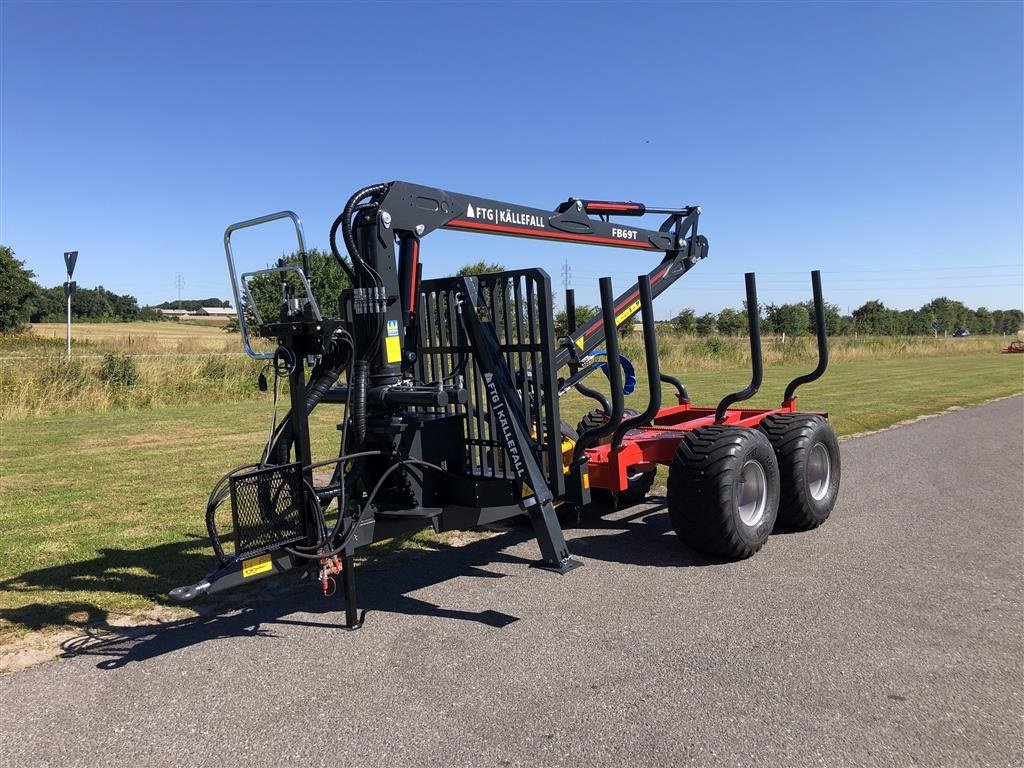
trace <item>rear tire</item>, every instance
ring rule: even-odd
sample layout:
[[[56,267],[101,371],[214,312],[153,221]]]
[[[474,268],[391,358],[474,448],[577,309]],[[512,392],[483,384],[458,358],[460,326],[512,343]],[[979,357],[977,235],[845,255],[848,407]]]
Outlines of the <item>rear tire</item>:
[[[764,419],[759,426],[771,443],[779,465],[781,484],[778,521],[783,526],[797,530],[810,530],[819,526],[829,517],[837,499],[841,476],[840,452],[837,439],[829,422],[820,416],[801,414],[777,414]]]
[[[620,492],[595,487],[591,489],[592,500],[598,504],[613,509],[624,509],[641,503],[649,493],[656,477],[657,468],[651,470],[630,472],[627,476],[628,488]],[[584,431],[605,425],[608,421],[608,415],[602,409],[595,409],[586,414],[578,424],[577,431],[581,435]],[[623,418],[631,418],[641,414],[636,409],[624,409]],[[608,437],[595,443],[595,445],[607,444],[612,439]]]
[[[669,515],[675,532],[686,545],[705,553],[739,559],[750,557],[764,545],[776,522],[780,493],[780,480],[776,457],[766,436],[757,430],[727,426],[709,426],[684,433],[669,473],[667,495]]]

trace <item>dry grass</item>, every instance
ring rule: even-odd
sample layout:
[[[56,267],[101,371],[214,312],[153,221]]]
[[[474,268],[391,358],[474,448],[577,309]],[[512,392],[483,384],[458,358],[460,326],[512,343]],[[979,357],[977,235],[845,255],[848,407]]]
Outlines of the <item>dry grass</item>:
[[[115,359],[135,371],[135,379],[103,377],[111,359],[101,356],[71,359],[70,363],[56,356],[20,364],[0,363],[0,422],[20,417],[145,408],[163,405],[238,402],[258,397],[257,379],[260,365],[240,355],[182,356],[164,357]]]
[[[70,364],[64,360],[63,324],[38,324],[27,334],[0,335],[0,421],[29,416],[143,408],[174,404],[235,402],[257,397],[256,381],[259,366],[243,356],[239,335],[225,333],[222,327],[179,322],[83,324],[74,325],[75,344]],[[997,337],[944,338],[898,337],[838,337],[830,340],[832,363],[996,354],[1007,340]],[[703,372],[714,373],[749,366],[749,346],[746,338],[683,336],[664,328],[658,336],[659,359],[663,370],[677,372],[686,377]],[[812,366],[817,354],[814,338],[763,339],[763,355],[766,369],[792,365]],[[644,365],[642,337],[638,334],[622,339],[622,351],[642,372]],[[131,361],[114,360],[134,372],[129,381],[104,377],[104,369],[112,363],[107,355],[130,356]],[[267,349],[269,342],[257,341]]]
[[[260,366],[243,355],[239,334],[226,334],[220,322],[216,326],[174,322],[84,324],[73,326],[72,361],[64,359],[64,326],[60,324],[37,324],[28,333],[0,335],[0,422],[19,417],[144,408],[172,404],[238,402],[259,396],[256,383]],[[113,363],[135,375],[112,377],[106,374]],[[269,343],[257,340],[257,346],[272,348]]]
[[[124,323],[73,323],[72,328],[73,351],[79,351],[83,354],[114,352],[135,354],[156,353],[237,353],[241,351],[239,335],[224,332],[225,321],[220,319],[198,321],[136,322]],[[31,335],[43,339],[56,339],[64,342],[66,331],[64,323],[40,323],[31,326]]]

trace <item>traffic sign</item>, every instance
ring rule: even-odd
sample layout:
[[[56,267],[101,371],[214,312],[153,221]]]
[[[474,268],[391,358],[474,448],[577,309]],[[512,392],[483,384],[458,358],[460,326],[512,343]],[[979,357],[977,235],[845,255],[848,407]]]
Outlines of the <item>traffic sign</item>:
[[[78,251],[71,251],[63,253],[67,268],[67,272],[69,279],[72,275],[75,267],[78,256]]]
[[[77,289],[77,285],[75,281],[68,281],[63,284],[65,296],[69,298]]]

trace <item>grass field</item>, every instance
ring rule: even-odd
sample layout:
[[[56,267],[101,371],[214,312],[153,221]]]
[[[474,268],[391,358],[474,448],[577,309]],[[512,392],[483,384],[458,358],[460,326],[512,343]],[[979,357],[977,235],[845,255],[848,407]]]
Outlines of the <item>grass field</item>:
[[[110,323],[73,323],[72,328],[73,349],[83,341],[89,346],[83,347],[83,353],[114,351],[125,352],[240,352],[238,336],[225,333],[226,318],[210,318],[183,321]],[[66,337],[66,326],[62,323],[40,323],[31,325],[31,334],[44,339],[58,339],[63,343]]]
[[[176,322],[100,323],[75,325],[72,360],[66,361],[63,324],[37,324],[27,333],[0,336],[0,421],[27,416],[65,414],[93,411],[136,409],[175,404],[235,402],[257,396],[255,385],[260,366],[243,355],[239,334],[225,334],[222,321],[211,325]],[[115,371],[130,371],[131,377],[107,375],[112,366]]]
[[[202,514],[209,488],[225,470],[257,458],[266,435],[269,401],[211,405],[184,405],[14,418],[0,423],[0,643],[32,631],[81,626],[164,605],[167,590],[200,577],[212,564]],[[860,358],[836,361],[823,379],[801,390],[800,405],[807,410],[827,410],[841,435],[876,429],[915,416],[1024,391],[1024,355],[1001,355],[991,350],[969,353],[881,359]],[[682,373],[696,402],[713,404],[724,392],[744,386],[750,376],[747,368],[734,364],[717,371]],[[766,370],[765,386],[752,405],[777,404],[787,380],[809,366],[790,362]],[[338,411],[325,405],[313,414],[315,450],[325,458],[335,446]],[[574,424],[590,404],[572,392],[563,401],[563,416]],[[642,381],[627,404],[644,407]]]
[[[83,324],[75,328],[77,342],[70,362],[64,359],[63,325],[36,325],[29,334],[0,335],[0,421],[24,417],[97,411],[143,409],[171,405],[230,403],[258,397],[254,384],[261,366],[243,356],[239,334],[225,334],[222,328],[174,322]],[[830,340],[832,362],[903,360],[912,357],[958,357],[963,355],[996,353],[1006,340],[995,337],[973,337],[964,339],[919,337],[838,337]],[[659,360],[665,371],[727,372],[749,365],[749,350],[746,338],[681,336],[665,328],[658,335]],[[764,338],[763,357],[767,368],[797,364],[812,366],[817,352],[811,337],[790,339]],[[622,340],[622,352],[643,370],[643,341],[638,333]],[[255,340],[256,347],[273,349],[269,341]]]

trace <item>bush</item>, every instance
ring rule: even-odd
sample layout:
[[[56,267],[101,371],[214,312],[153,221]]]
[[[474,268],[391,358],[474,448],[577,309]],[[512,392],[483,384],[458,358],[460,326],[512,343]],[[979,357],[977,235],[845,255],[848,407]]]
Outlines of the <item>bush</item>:
[[[717,336],[713,336],[705,339],[702,344],[702,352],[709,357],[716,358],[723,358],[731,355],[731,346],[725,341]]]
[[[672,342],[664,339],[659,336],[657,344],[657,354],[659,360],[666,359],[673,353],[674,347]]]
[[[212,357],[205,360],[200,369],[200,376],[205,379],[223,379],[227,377],[228,370],[227,359],[224,357]]]
[[[99,378],[111,387],[120,388],[135,387],[139,382],[139,374],[135,361],[128,355],[109,353],[104,356],[100,367]]]
[[[48,363],[43,369],[41,377],[42,386],[48,390],[56,388],[79,387],[86,384],[87,379],[82,361],[77,359],[68,360],[60,359]]]

